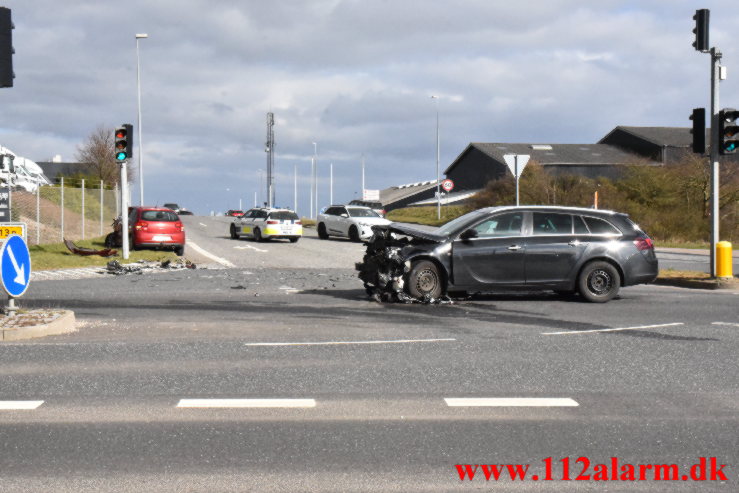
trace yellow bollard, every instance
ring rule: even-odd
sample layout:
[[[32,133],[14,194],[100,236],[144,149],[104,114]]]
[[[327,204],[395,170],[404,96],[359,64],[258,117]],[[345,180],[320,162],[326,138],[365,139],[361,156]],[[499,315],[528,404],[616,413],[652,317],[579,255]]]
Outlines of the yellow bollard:
[[[733,270],[732,259],[732,243],[725,241],[719,241],[716,246],[716,276],[719,278],[733,278],[732,268]]]

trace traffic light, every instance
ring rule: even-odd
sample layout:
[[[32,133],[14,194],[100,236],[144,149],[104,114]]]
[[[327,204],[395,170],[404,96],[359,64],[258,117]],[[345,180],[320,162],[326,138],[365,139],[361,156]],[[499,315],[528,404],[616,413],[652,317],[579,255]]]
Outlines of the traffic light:
[[[131,124],[122,124],[120,127],[116,128],[115,133],[114,146],[115,158],[118,162],[122,162],[132,158],[133,156],[133,132]]]
[[[13,87],[13,81],[14,77],[12,59],[14,52],[12,44],[12,31],[14,28],[11,18],[11,9],[4,7],[0,7],[0,87]]]
[[[706,144],[705,133],[705,108],[694,108],[690,118],[693,122],[691,131],[692,137],[692,149],[694,153],[703,154],[705,153]]]
[[[739,111],[732,108],[727,108],[719,111],[719,153],[723,155],[736,153],[739,148],[739,128],[736,121],[739,117]]]
[[[695,35],[695,40],[693,43],[694,48],[698,51],[705,52],[709,51],[709,23],[710,9],[698,9],[693,17],[696,22],[696,26],[693,32]]]

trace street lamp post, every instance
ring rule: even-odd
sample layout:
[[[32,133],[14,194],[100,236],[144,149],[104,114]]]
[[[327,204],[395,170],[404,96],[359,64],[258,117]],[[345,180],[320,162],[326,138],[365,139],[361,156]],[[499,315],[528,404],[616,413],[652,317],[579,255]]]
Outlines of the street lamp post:
[[[139,40],[142,39],[148,38],[148,34],[143,33],[135,35],[136,43],[137,73],[137,90],[138,136],[138,162],[140,205],[144,206],[144,186],[142,162],[143,161],[142,130],[141,103],[140,72],[139,45]]]
[[[437,219],[440,219],[441,204],[440,183],[440,148],[439,125],[439,107],[438,105],[439,97],[435,95],[432,95],[431,98],[436,100],[436,172],[437,182],[436,186],[437,206]]]
[[[311,213],[313,218],[317,217],[318,213],[318,191],[317,154],[317,143],[313,142],[314,149],[313,164],[313,171],[312,169],[313,177],[313,186],[312,193],[313,195],[312,200],[315,204],[315,214]]]

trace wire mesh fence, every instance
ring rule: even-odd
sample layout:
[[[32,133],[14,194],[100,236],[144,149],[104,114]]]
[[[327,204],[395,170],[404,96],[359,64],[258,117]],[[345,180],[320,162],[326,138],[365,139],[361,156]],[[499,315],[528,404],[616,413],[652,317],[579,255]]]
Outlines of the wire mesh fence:
[[[111,223],[119,213],[119,193],[117,189],[106,188],[102,182],[94,183],[87,187],[83,180],[78,186],[72,187],[63,185],[39,186],[35,192],[12,191],[11,214],[12,221],[26,223],[26,241],[30,245],[57,243],[66,239],[74,241],[102,236],[112,231]]]

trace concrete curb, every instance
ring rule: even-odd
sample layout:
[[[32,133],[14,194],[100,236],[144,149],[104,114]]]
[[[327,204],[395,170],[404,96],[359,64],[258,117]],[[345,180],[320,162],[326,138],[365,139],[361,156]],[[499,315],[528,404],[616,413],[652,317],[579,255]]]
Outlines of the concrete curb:
[[[76,322],[74,312],[67,310],[61,310],[62,314],[50,322],[42,324],[10,328],[4,328],[0,329],[0,341],[15,341],[53,335],[57,335],[69,333],[77,331],[75,324]]]
[[[659,278],[654,281],[655,284],[666,286],[682,287],[684,288],[710,290],[739,290],[739,284],[738,280],[694,279],[668,278]]]

